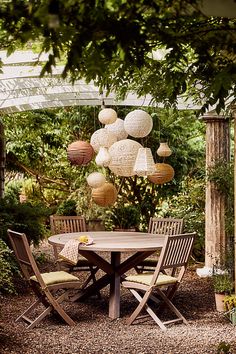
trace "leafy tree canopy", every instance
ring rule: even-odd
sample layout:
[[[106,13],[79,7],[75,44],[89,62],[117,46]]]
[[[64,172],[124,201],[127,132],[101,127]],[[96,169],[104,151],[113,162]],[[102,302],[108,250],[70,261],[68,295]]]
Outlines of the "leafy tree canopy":
[[[102,88],[119,90],[124,95],[129,88],[141,94],[151,93],[156,101],[175,104],[178,96],[183,94],[190,95],[196,100],[203,99],[205,109],[214,104],[218,104],[218,111],[225,106],[226,99],[230,95],[234,95],[236,88],[236,64],[235,60],[236,50],[235,40],[236,20],[225,18],[204,16],[199,9],[199,1],[173,0],[139,0],[135,1],[121,0],[86,1],[82,0],[30,0],[10,0],[0,2],[0,35],[2,47],[7,49],[10,53],[17,48],[37,42],[41,51],[49,53],[49,58],[41,74],[51,71],[53,66],[64,61],[65,65],[63,76],[69,76],[74,80],[84,77],[87,81],[94,80]],[[156,54],[159,49],[164,50],[165,58],[159,58]]]

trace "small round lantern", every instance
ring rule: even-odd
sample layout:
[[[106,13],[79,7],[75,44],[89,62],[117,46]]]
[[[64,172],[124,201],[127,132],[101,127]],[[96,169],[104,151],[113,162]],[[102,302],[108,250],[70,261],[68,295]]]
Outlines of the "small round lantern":
[[[156,173],[155,171],[152,175],[148,175],[148,180],[155,184],[163,184],[168,182],[172,180],[174,176],[174,170],[172,166],[168,164],[162,163],[158,163],[154,166],[156,166]]]
[[[135,173],[133,169],[139,148],[143,148],[141,144],[133,140],[129,139],[125,139],[117,142],[112,145],[109,149],[109,153],[111,157],[111,161],[108,167],[111,171],[117,175],[127,177],[135,175]]]
[[[153,125],[153,121],[151,116],[146,112],[142,110],[138,109],[127,114],[124,120],[124,127],[127,133],[131,136],[137,138],[141,138],[146,136],[151,132]]]
[[[102,173],[98,172],[92,172],[87,178],[87,182],[90,187],[94,188],[98,188],[105,184],[106,180],[105,176]]]
[[[111,183],[106,182],[105,184],[98,188],[96,188],[92,189],[92,198],[95,203],[100,206],[105,207],[114,204],[117,198],[117,191],[114,185]]]
[[[117,141],[124,139],[126,139],[128,137],[128,133],[125,131],[124,126],[124,120],[117,118],[117,119],[114,123],[106,125],[105,127],[108,131],[112,133],[117,137]]]
[[[160,145],[158,149],[157,150],[157,155],[161,157],[167,157],[171,155],[172,153],[171,149],[169,147],[167,142],[162,142],[164,143],[160,143]]]
[[[107,130],[106,128],[101,128],[93,133],[90,140],[90,143],[95,151],[98,152],[100,147],[104,147],[109,148],[113,143],[117,141],[117,139],[115,135]]]
[[[111,108],[103,108],[99,113],[98,117],[99,121],[103,124],[109,124],[107,125],[114,123],[117,119],[117,114],[115,110]]]
[[[88,164],[92,159],[94,155],[94,150],[90,143],[89,143],[85,141],[77,141],[70,144],[67,149],[67,154],[69,161],[70,159],[71,164],[84,166]]]

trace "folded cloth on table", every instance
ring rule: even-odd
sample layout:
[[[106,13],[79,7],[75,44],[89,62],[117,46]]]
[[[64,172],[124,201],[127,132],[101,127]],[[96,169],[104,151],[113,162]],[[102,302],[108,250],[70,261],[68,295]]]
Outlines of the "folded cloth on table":
[[[76,265],[78,261],[79,254],[78,251],[80,242],[79,240],[71,239],[72,240],[68,240],[65,245],[61,252],[60,252],[58,256],[60,258],[73,265]]]
[[[78,261],[79,255],[79,245],[81,244],[90,245],[93,243],[93,239],[89,236],[86,236],[86,239],[83,239],[84,236],[80,236],[80,238],[76,239],[72,239],[67,241],[64,247],[58,256],[62,259],[68,263],[73,264],[71,265],[76,265]]]

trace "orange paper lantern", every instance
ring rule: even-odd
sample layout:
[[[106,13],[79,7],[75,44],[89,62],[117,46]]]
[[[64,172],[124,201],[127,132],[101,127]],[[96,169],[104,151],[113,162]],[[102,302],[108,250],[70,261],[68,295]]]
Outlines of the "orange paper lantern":
[[[117,198],[117,191],[114,185],[111,183],[106,182],[105,184],[98,188],[96,188],[92,189],[92,198],[93,200],[97,205],[105,207],[114,204]]]
[[[94,150],[90,143],[89,143],[85,141],[77,141],[72,143],[68,146],[67,151],[68,158],[72,164],[77,165],[81,165],[83,166],[88,164],[92,159],[94,155]]]
[[[148,180],[155,184],[163,184],[168,182],[172,180],[174,176],[174,170],[172,166],[168,164],[162,163],[157,163],[156,165],[155,163],[156,169],[156,173],[155,171],[152,175],[148,175]]]

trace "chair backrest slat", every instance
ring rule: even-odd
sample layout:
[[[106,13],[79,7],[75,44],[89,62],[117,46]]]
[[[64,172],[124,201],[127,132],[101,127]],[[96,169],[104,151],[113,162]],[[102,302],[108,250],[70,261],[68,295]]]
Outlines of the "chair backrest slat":
[[[157,218],[151,217],[149,222],[149,226],[148,231],[150,233],[162,235],[174,235],[181,234],[183,229],[183,219],[165,218]]]
[[[45,287],[45,284],[42,278],[39,270],[31,251],[26,235],[23,233],[16,232],[9,229],[8,230],[8,235],[18,262],[21,268],[23,274],[28,281],[32,275],[35,275],[39,283],[42,287]]]
[[[154,284],[160,272],[164,272],[168,269],[171,269],[173,275],[175,273],[176,269],[181,268],[180,277],[177,279],[180,281],[183,275],[190,257],[194,242],[196,233],[185,233],[187,234],[171,235],[165,235],[165,242],[161,252],[159,260],[156,267],[152,281],[152,284]]]
[[[73,232],[80,232],[87,231],[85,218],[82,216],[69,216],[51,215],[50,218],[50,225],[52,234],[68,233]]]

